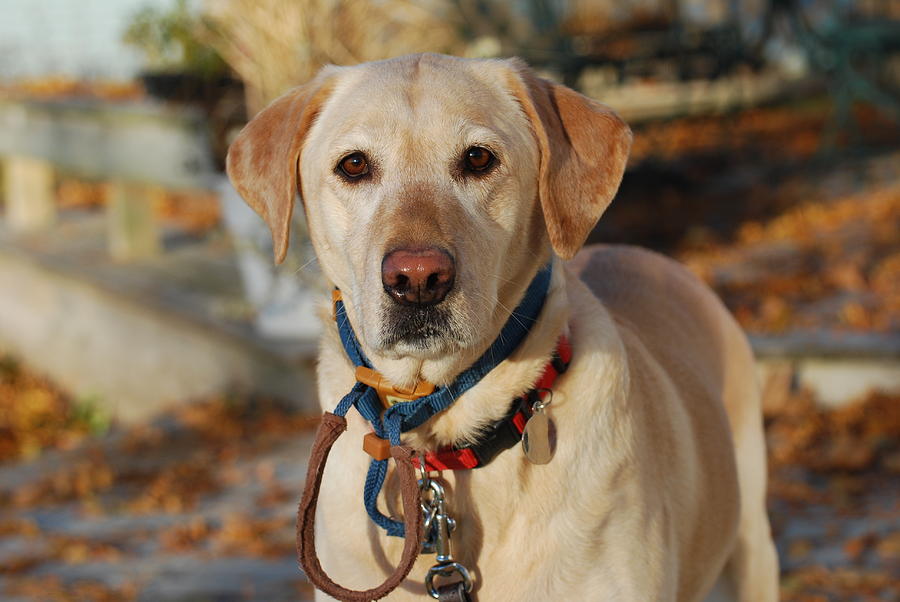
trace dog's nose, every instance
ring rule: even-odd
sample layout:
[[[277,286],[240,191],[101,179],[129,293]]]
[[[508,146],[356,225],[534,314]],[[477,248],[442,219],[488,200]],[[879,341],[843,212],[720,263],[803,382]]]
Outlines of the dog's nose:
[[[385,255],[382,262],[382,281],[385,291],[399,303],[410,305],[433,305],[441,302],[453,287],[455,276],[455,267],[454,260],[447,251],[436,247],[417,249],[404,248],[395,250]]]

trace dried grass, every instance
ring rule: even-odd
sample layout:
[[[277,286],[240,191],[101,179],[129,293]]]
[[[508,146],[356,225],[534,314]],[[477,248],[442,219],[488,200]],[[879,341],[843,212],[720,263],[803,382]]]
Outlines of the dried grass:
[[[252,115],[286,90],[311,78],[320,67],[326,64],[348,65],[414,52],[453,52],[462,49],[462,27],[456,4],[442,0],[206,0],[204,4],[207,41],[216,48],[226,61],[243,79],[247,87],[248,112]]]

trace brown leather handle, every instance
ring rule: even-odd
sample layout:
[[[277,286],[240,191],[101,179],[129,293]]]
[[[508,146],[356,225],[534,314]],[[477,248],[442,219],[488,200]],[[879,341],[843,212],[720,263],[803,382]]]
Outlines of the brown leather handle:
[[[325,465],[332,446],[337,439],[347,428],[346,419],[326,411],[318,429],[311,453],[304,492],[298,509],[297,528],[297,544],[298,560],[310,581],[323,592],[337,599],[352,602],[367,602],[382,598],[395,589],[409,574],[417,558],[423,536],[423,524],[419,501],[419,490],[414,466],[412,462],[415,452],[407,446],[391,446],[391,454],[396,462],[401,491],[405,526],[405,544],[400,562],[393,573],[378,587],[362,591],[347,589],[335,583],[323,570],[316,553],[314,526],[316,508]]]

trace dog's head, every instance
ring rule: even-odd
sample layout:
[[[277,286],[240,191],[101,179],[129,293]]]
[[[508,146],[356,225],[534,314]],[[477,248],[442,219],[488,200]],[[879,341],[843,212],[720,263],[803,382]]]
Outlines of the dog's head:
[[[277,262],[285,257],[295,193],[301,193],[313,244],[325,275],[343,291],[353,325],[366,349],[385,358],[433,359],[488,346],[536,271],[548,260],[551,250],[566,260],[575,254],[611,200],[621,179],[631,142],[630,129],[608,108],[567,88],[538,78],[519,60],[470,60],[425,54],[343,68],[327,67],[312,81],[280,97],[251,121],[232,144],[227,161],[229,176],[244,199],[267,221],[273,236]]]

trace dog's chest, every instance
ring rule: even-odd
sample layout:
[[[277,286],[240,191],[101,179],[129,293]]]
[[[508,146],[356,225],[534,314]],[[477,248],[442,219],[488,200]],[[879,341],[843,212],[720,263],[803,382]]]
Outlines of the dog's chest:
[[[440,475],[447,492],[447,509],[458,525],[451,538],[453,556],[480,577],[480,599],[510,599],[511,590],[521,588],[515,599],[537,599],[536,592],[559,593],[561,586],[551,572],[555,562],[548,559],[569,557],[573,554],[597,557],[593,538],[564,538],[560,534],[589,532],[578,509],[597,504],[586,487],[578,457],[583,434],[574,430],[582,425],[560,410],[554,417],[562,436],[552,462],[538,466],[528,461],[519,446],[503,451],[489,466],[467,471],[448,471]],[[388,537],[370,521],[362,507],[362,494],[368,459],[360,450],[360,441],[368,427],[360,421],[351,421],[350,428],[335,447],[327,469],[319,506],[319,543],[323,565],[336,581],[359,587],[369,587],[380,580],[399,558],[403,543],[400,538]],[[420,599],[424,591],[422,583],[428,568],[435,563],[435,556],[422,554],[407,581],[410,587],[394,593],[395,599],[404,599],[408,591],[416,592],[410,599]],[[395,479],[389,474],[378,507],[387,514],[399,515],[400,502]],[[490,595],[493,585],[503,588]]]

